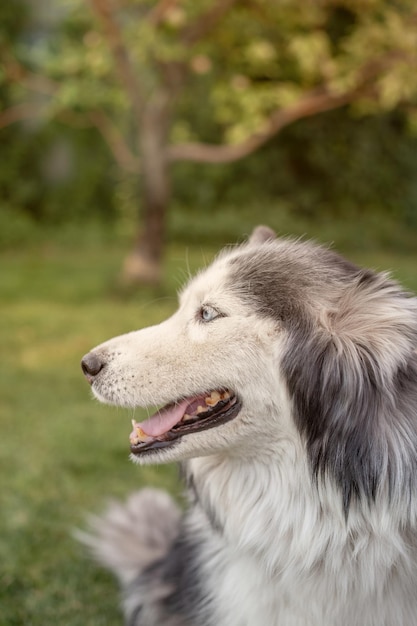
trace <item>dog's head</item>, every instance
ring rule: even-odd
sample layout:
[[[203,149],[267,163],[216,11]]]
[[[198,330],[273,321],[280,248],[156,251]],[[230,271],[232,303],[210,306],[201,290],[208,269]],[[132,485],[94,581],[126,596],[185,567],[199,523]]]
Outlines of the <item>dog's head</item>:
[[[417,301],[384,275],[361,269],[329,250],[307,242],[276,239],[271,230],[259,226],[245,244],[222,252],[211,266],[197,275],[181,293],[178,311],[164,323],[109,340],[84,357],[82,367],[98,400],[126,407],[166,405],[146,422],[132,424],[131,449],[137,461],[160,462],[218,453],[254,458],[269,449],[276,459],[283,447],[305,450],[314,476],[333,478],[342,489],[346,509],[353,496],[375,497],[378,491],[401,489],[417,472]]]

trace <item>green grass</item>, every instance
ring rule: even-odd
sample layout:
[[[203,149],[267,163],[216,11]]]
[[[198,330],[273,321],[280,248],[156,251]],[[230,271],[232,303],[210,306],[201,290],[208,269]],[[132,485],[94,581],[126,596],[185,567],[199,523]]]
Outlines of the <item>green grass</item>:
[[[1,255],[1,311],[0,414],[1,426],[0,449],[0,624],[67,625],[119,624],[120,620],[117,604],[116,586],[112,579],[89,562],[71,535],[73,529],[83,525],[86,512],[99,510],[109,497],[121,497],[144,484],[166,487],[178,493],[176,467],[137,468],[128,461],[128,437],[130,429],[130,412],[103,406],[92,400],[88,386],[82,377],[79,364],[81,356],[98,343],[114,335],[162,320],[174,310],[176,304],[175,289],[182,282],[186,256],[183,248],[169,250],[169,278],[159,290],[143,289],[128,297],[114,288],[123,253],[121,246],[65,247],[50,244]],[[201,263],[203,255],[198,251],[188,253],[188,264]]]
[[[58,239],[16,251],[8,251],[0,255],[1,278],[0,377],[0,626],[31,625],[99,626],[121,624],[116,585],[111,576],[89,561],[72,536],[73,529],[84,525],[85,513],[99,511],[110,497],[121,497],[145,484],[164,487],[179,495],[176,470],[173,466],[138,468],[128,461],[128,438],[131,414],[127,411],[103,406],[92,400],[88,386],[81,375],[79,364],[81,356],[96,344],[112,336],[162,320],[176,308],[175,290],[184,280],[186,273],[205,263],[213,254],[213,248],[170,246],[166,262],[166,281],[159,289],[140,289],[134,294],[123,294],[116,286],[117,273],[124,253],[122,243],[96,240],[91,246],[84,241]],[[354,250],[350,258],[379,269],[391,269],[409,288],[417,290],[417,253],[399,253],[360,249]]]

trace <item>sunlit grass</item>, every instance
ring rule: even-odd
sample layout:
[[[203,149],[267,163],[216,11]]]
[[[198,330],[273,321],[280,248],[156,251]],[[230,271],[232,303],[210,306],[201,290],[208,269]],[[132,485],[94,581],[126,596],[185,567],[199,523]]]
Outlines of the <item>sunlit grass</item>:
[[[189,270],[193,271],[213,257],[213,248],[171,246],[166,261],[166,282],[158,289],[140,289],[127,295],[117,288],[117,275],[125,250],[119,245],[60,245],[50,242],[30,249],[4,253],[0,258],[1,267],[0,454],[0,624],[42,626],[61,624],[68,626],[120,625],[116,586],[112,578],[89,561],[72,536],[73,529],[83,525],[86,512],[99,511],[109,497],[121,497],[145,484],[164,487],[179,495],[176,468],[171,466],[139,468],[128,461],[129,411],[103,406],[94,401],[80,371],[80,357],[93,346],[112,336],[162,320],[176,309],[176,289],[183,283]],[[417,290],[417,255],[361,251],[353,253],[354,260],[381,269],[390,269],[412,289]]]

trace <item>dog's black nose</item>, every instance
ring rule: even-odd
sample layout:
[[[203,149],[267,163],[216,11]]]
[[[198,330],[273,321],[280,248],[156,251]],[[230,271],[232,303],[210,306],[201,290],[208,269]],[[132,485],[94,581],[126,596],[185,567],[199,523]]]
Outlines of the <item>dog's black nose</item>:
[[[81,367],[83,372],[87,379],[91,383],[94,378],[103,368],[105,364],[103,360],[101,360],[99,356],[92,351],[84,356],[81,362]]]

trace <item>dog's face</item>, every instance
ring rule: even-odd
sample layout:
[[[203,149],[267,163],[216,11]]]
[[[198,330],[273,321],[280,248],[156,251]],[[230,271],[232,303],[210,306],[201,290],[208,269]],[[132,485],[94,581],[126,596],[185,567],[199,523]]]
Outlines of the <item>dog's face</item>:
[[[178,310],[171,318],[156,326],[117,337],[97,347],[83,359],[83,369],[98,400],[124,407],[166,405],[161,411],[141,424],[135,423],[131,437],[131,450],[138,462],[163,462],[222,452],[245,457],[261,454],[267,447],[279,452],[281,445],[305,448],[314,473],[331,473],[344,490],[345,504],[357,493],[373,494],[379,487],[381,474],[390,475],[389,449],[395,447],[389,415],[397,393],[395,412],[401,414],[401,430],[416,441],[416,384],[417,302],[384,276],[361,270],[332,252],[309,243],[275,239],[272,232],[260,226],[247,243],[221,254],[216,262],[193,279],[181,295]]]
[[[230,260],[239,256],[239,250],[222,254],[211,267],[197,275],[180,294],[178,311],[161,324],[114,338],[99,346],[84,358],[83,367],[94,394],[100,401],[126,407],[166,406],[155,417],[142,424],[135,424],[131,439],[131,451],[139,462],[165,462],[227,450],[233,454],[255,453],[255,449],[270,445],[272,432],[277,439],[287,436],[290,428],[288,396],[277,365],[284,335],[279,321],[258,315],[256,309],[247,305],[244,294],[239,294],[233,284]],[[266,424],[266,420],[274,420],[275,424]],[[259,247],[253,240],[249,246]]]

